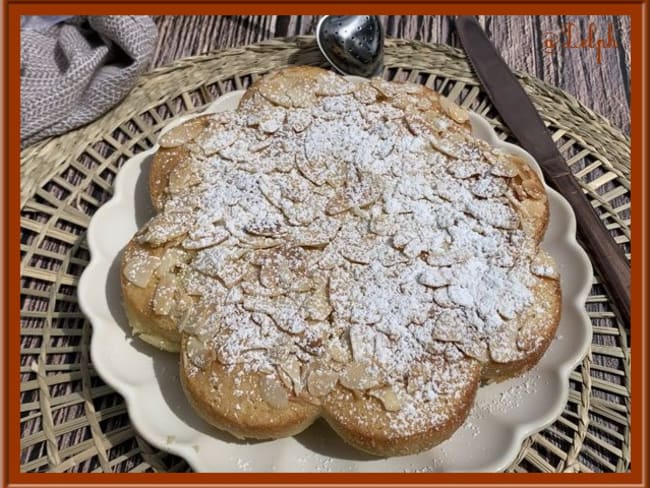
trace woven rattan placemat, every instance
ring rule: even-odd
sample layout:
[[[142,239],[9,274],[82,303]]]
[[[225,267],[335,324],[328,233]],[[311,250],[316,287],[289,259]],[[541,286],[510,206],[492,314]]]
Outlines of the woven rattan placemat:
[[[93,213],[111,197],[114,178],[127,158],[152,146],[158,130],[176,116],[198,110],[228,90],[244,88],[267,71],[291,64],[325,65],[311,37],[282,39],[182,60],[144,76],[125,101],[92,125],[24,149],[21,158],[21,470],[25,471],[187,471],[186,462],[151,447],[136,433],[130,423],[124,400],[99,378],[89,357],[90,325],[78,308],[76,290],[78,279],[90,257],[84,235]],[[587,307],[593,324],[594,342],[588,355],[572,375],[570,396],[562,416],[550,427],[527,439],[509,471],[629,471],[629,330],[616,319],[604,290],[595,276]],[[525,74],[520,77],[593,205],[621,245],[629,252],[630,198],[629,139],[569,95]],[[493,120],[498,132],[507,136],[460,50],[445,46],[392,40],[386,41],[385,78],[421,82]]]

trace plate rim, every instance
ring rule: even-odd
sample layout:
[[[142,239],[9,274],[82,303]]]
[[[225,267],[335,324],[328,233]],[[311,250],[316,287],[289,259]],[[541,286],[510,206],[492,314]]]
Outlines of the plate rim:
[[[94,270],[101,261],[100,257],[105,257],[109,261],[116,256],[105,256],[96,240],[97,228],[102,220],[102,215],[120,204],[124,198],[131,195],[126,194],[122,180],[127,177],[127,166],[139,165],[159,149],[157,141],[151,148],[128,159],[119,171],[113,185],[114,195],[96,211],[88,225],[87,236],[90,259],[79,280],[77,290],[80,308],[94,329],[90,345],[91,358],[97,372],[103,380],[124,397],[131,422],[140,435],[157,448],[184,458],[195,471],[200,471],[200,464],[197,459],[198,453],[187,443],[162,444],[159,439],[144,429],[140,429],[134,404],[137,391],[130,385],[122,382],[115,378],[108,364],[95,360],[101,356],[97,351],[101,348],[100,333],[105,330],[103,321],[94,316],[92,309],[92,298],[88,293]],[[569,395],[569,377],[574,368],[583,360],[588,351],[592,341],[593,330],[585,306],[592,284],[590,279],[583,283],[571,301],[576,307],[584,333],[572,359],[563,362],[558,367],[563,382],[561,398],[556,401],[552,410],[547,412],[539,421],[514,426],[512,430],[512,441],[508,443],[509,449],[483,471],[502,471],[513,462],[525,438],[544,429],[558,418],[564,409]],[[593,276],[593,270],[588,255],[578,243],[576,237],[576,219],[573,210],[565,199],[546,184],[539,166],[533,157],[519,146],[501,140],[487,120],[482,115],[468,110],[473,134],[478,126],[488,138],[482,138],[492,146],[520,155],[536,172],[541,178],[550,199],[555,199],[568,218],[564,244],[571,247],[573,253],[583,261],[580,265],[589,277]],[[215,106],[233,100],[238,101],[246,90],[235,90],[222,95],[198,112],[183,115],[172,120],[159,132],[158,137],[174,127],[186,121],[206,114],[217,113],[223,110],[214,110]]]

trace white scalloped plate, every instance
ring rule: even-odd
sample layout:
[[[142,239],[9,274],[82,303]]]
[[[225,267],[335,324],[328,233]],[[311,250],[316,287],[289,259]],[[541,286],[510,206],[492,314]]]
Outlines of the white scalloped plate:
[[[180,385],[177,355],[159,351],[132,336],[122,308],[119,275],[120,252],[134,234],[153,214],[148,195],[147,177],[151,158],[158,145],[128,160],[116,178],[114,197],[97,211],[89,226],[87,237],[92,258],[80,280],[78,290],[80,307],[93,325],[91,353],[94,366],[103,379],[125,398],[133,425],[146,440],[157,447],[183,457],[196,472],[369,472],[458,471],[491,472],[504,470],[515,458],[524,439],[552,423],[562,412],[568,398],[570,373],[584,356],[591,341],[591,325],[584,306],[593,280],[589,258],[575,240],[575,216],[567,202],[549,187],[550,223],[542,245],[556,260],[561,271],[562,315],[556,338],[538,365],[524,376],[499,384],[484,386],[479,390],[474,408],[465,424],[448,440],[430,451],[406,457],[374,458],[348,446],[321,420],[297,436],[277,440],[242,442],[213,428],[198,417],[187,402]],[[520,148],[500,141],[485,119],[473,112],[470,119],[474,134],[492,145],[521,156],[541,174],[534,159]],[[243,91],[224,95],[208,107],[206,113],[235,109]],[[166,130],[190,118],[186,116],[175,120]]]

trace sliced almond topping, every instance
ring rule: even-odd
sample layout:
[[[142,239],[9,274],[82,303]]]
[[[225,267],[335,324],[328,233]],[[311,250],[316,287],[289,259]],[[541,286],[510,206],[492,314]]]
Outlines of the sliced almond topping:
[[[500,202],[491,200],[474,200],[466,203],[465,207],[466,211],[472,215],[478,220],[498,228],[514,230],[519,227],[520,221],[519,217],[515,211],[510,206]]]
[[[268,215],[259,216],[253,221],[244,226],[244,231],[257,236],[274,237],[279,237],[285,235],[287,231],[282,220],[278,216]]]
[[[311,205],[307,202],[297,202],[293,203],[285,201],[281,209],[282,212],[287,219],[290,225],[299,226],[308,225],[316,220],[319,216],[319,209]]]
[[[159,281],[154,292],[152,299],[152,307],[155,313],[159,315],[169,315],[174,307],[174,298],[177,287],[175,275],[164,275]]]
[[[382,265],[386,267],[391,267],[401,263],[405,263],[410,260],[402,253],[396,250],[389,247],[384,247],[382,252],[379,257]]]
[[[247,149],[252,153],[255,153],[260,152],[272,145],[272,141],[271,138],[267,138],[269,139],[262,140],[254,144]]]
[[[196,250],[214,246],[226,241],[231,235],[224,227],[212,227],[207,229],[204,234],[192,236],[192,234],[182,242],[182,248],[189,250]]]
[[[342,223],[336,219],[322,218],[317,220],[307,227],[303,227],[297,228],[292,231],[292,238],[296,244],[302,246],[315,247],[329,244],[336,236]]]
[[[303,109],[295,109],[297,110],[290,111],[287,116],[287,122],[289,125],[295,132],[300,133],[307,129],[311,125],[313,118],[309,110]]]
[[[275,372],[280,380],[284,386],[289,392],[293,391],[293,383],[291,379],[287,373],[279,366],[276,366],[275,371]]]
[[[350,326],[349,335],[353,358],[357,362],[370,361],[374,354],[374,340],[373,342],[374,333],[368,326],[363,323],[355,323]]]
[[[469,115],[468,111],[458,105],[447,98],[441,96],[439,100],[441,107],[449,117],[459,124],[465,124],[469,119]]]
[[[287,391],[278,379],[271,375],[264,375],[259,379],[260,392],[263,399],[265,401],[272,407],[278,409],[286,409],[289,405],[289,399]]]
[[[465,338],[468,339],[464,342],[459,342],[455,344],[463,353],[472,358],[476,359],[482,363],[486,363],[489,359],[488,347],[486,343],[482,340],[480,340],[476,337],[472,338]]]
[[[305,330],[306,324],[300,314],[297,306],[291,299],[282,296],[273,299],[260,297],[245,297],[243,304],[245,310],[264,313],[272,317],[278,327],[284,331],[293,334],[298,334]]]
[[[522,182],[522,187],[526,194],[531,198],[537,200],[543,199],[546,195],[542,186],[537,180],[527,179]]]
[[[349,244],[343,247],[340,251],[341,255],[350,261],[354,263],[365,264],[369,264],[372,260],[373,251],[372,247],[366,246],[362,247]]]
[[[466,262],[471,258],[471,253],[465,249],[450,249],[440,253],[435,253],[431,252],[427,254],[426,259],[427,264],[439,267],[443,266],[444,267]]]
[[[559,280],[559,276],[554,259],[549,254],[540,249],[533,259],[530,266],[531,273],[539,277],[548,278],[555,280]]]
[[[445,268],[436,268],[432,267],[427,269],[418,275],[417,279],[419,283],[425,286],[435,288],[448,285],[452,283],[452,279],[451,272]]]
[[[321,370],[313,370],[309,375],[307,381],[307,387],[310,394],[317,397],[323,397],[330,393],[335,387],[339,377],[338,373],[333,371]]]
[[[327,96],[332,96],[345,95],[351,93],[355,90],[355,83],[329,72],[323,76],[318,77],[314,88],[314,92],[316,95]]]
[[[451,163],[448,168],[449,173],[457,178],[461,179],[465,179],[480,175],[484,172],[486,168],[484,166],[480,161],[475,161],[459,160]]]
[[[151,219],[142,230],[138,232],[136,240],[141,243],[147,243],[155,246],[159,246],[181,236],[186,233],[191,229],[193,222],[193,216],[188,212],[164,212],[158,214]]]
[[[286,111],[281,108],[275,108],[262,114],[261,119],[262,119],[259,125],[260,130],[265,133],[272,134],[276,132],[281,128],[286,118]]]
[[[314,294],[307,298],[303,304],[303,308],[306,318],[312,320],[323,321],[327,319],[333,310],[325,294]]]
[[[340,188],[327,204],[325,210],[328,215],[335,215],[341,213],[354,207],[365,207],[373,203],[379,199],[381,195],[381,184],[378,179],[365,176],[353,182],[348,182],[344,188]]]
[[[248,261],[243,258],[247,252],[242,249],[234,249],[227,246],[219,246],[203,249],[198,252],[192,264],[193,268],[212,277],[217,277],[222,280],[229,289],[239,283],[248,270]]]
[[[433,132],[431,127],[427,121],[420,115],[412,113],[405,113],[404,120],[408,128],[413,135],[418,136],[422,136],[431,135]]]
[[[157,268],[156,273],[159,277],[161,277],[170,273],[177,267],[182,264],[186,264],[190,258],[189,254],[181,249],[175,248],[171,248],[167,249],[161,258],[159,267]]]
[[[488,337],[489,353],[492,360],[498,363],[507,363],[521,359],[523,356],[522,352],[518,349],[517,344],[518,332],[517,328],[505,323],[502,327]]]
[[[387,236],[391,235],[396,232],[397,228],[398,228],[391,217],[385,214],[380,215],[375,217],[370,221],[369,227],[370,231],[378,235],[383,236]]]
[[[437,136],[432,133],[427,136],[427,139],[430,143],[433,148],[451,158],[456,159],[460,159],[461,155],[458,148],[456,144],[453,144],[448,138],[444,138]]]
[[[195,139],[205,128],[205,121],[198,119],[192,119],[173,128],[163,134],[159,141],[160,146],[164,148],[171,148],[183,145]]]
[[[401,410],[402,406],[402,402],[396,394],[392,387],[386,385],[386,387],[375,389],[370,390],[368,394],[378,399],[382,403],[384,410],[391,412],[395,412]]]
[[[339,363],[346,363],[351,360],[351,356],[348,350],[337,340],[330,342],[329,352],[333,360]]]
[[[448,287],[442,287],[436,288],[433,292],[433,299],[435,303],[441,307],[446,308],[454,308],[457,306],[454,301],[452,301],[448,293]]]
[[[519,169],[517,165],[514,161],[510,159],[513,156],[501,155],[497,157],[497,158],[491,169],[491,173],[496,176],[512,178],[519,174]]]
[[[326,182],[327,176],[327,167],[325,163],[320,161],[315,158],[308,159],[301,151],[298,151],[295,156],[295,160],[296,166],[302,175],[314,184],[320,186]]]
[[[367,104],[371,104],[375,102],[377,98],[378,93],[376,89],[372,85],[368,83],[359,83],[355,85],[353,95],[356,99],[362,103]]]
[[[214,351],[206,346],[201,340],[191,334],[186,341],[186,353],[188,358],[192,364],[202,370],[205,370],[214,359]]]
[[[200,176],[194,167],[192,169],[192,162],[188,160],[180,162],[171,172],[169,175],[168,184],[167,188],[172,195],[177,195],[186,190],[198,184],[202,181]]]
[[[268,83],[263,85],[259,89],[259,93],[265,98],[269,101],[275,104],[285,108],[292,108],[292,102],[291,98],[285,89],[278,90],[274,88],[278,85],[274,83],[272,84]]]
[[[432,339],[447,342],[458,342],[464,340],[466,333],[467,321],[462,312],[457,309],[447,309],[441,311],[433,320],[434,325],[432,329]]]
[[[471,192],[475,195],[482,198],[494,198],[499,197],[505,194],[508,188],[507,182],[502,179],[488,176],[478,179],[471,187]]]
[[[398,91],[397,87],[393,84],[381,78],[376,77],[371,79],[369,84],[385,97],[391,98],[397,95]]]
[[[123,270],[124,277],[132,284],[141,288],[147,287],[154,273],[160,265],[161,261],[160,257],[144,254],[135,254],[126,263]]]
[[[365,390],[379,386],[379,381],[375,374],[371,374],[370,370],[369,363],[355,361],[348,364],[342,372],[339,380],[341,384],[347,388],[354,390]]]
[[[303,388],[303,384],[301,376],[301,363],[295,356],[291,356],[281,363],[280,367],[292,381],[292,385],[291,387],[296,395],[299,395]]]
[[[227,129],[224,127],[219,130],[207,131],[198,138],[197,142],[206,155],[210,156],[220,151],[233,145],[241,135],[239,130],[231,129]]]

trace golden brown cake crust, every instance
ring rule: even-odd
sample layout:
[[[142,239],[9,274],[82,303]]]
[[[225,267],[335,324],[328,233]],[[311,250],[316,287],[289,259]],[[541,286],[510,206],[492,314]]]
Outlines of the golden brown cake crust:
[[[150,193],[157,215],[139,231],[124,252],[121,271],[125,309],[134,332],[161,349],[181,351],[181,382],[192,407],[209,423],[236,436],[263,439],[294,435],[322,416],[343,439],[361,450],[385,457],[419,452],[446,440],[465,420],[480,383],[518,376],[536,364],[553,339],[560,316],[560,283],[552,258],[538,248],[548,222],[548,201],[541,181],[522,159],[495,150],[471,137],[468,112],[425,87],[374,80],[356,85],[318,68],[294,66],[257,80],[244,94],[237,112],[203,116],[189,121],[164,135],[150,171]]]

